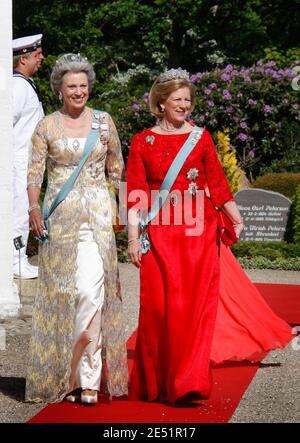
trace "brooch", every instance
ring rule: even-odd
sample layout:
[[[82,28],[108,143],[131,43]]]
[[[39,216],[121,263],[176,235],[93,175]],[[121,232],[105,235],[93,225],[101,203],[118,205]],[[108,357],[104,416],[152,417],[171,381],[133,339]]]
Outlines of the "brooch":
[[[197,168],[191,168],[187,173],[187,177],[189,180],[193,180],[197,178],[199,174],[199,172]]]
[[[146,139],[146,142],[151,144],[152,146],[153,142],[154,144],[155,138],[152,134],[151,136],[146,136],[145,141]]]
[[[202,129],[201,127],[199,131],[195,131],[193,135],[192,143],[197,143],[201,138],[204,131],[203,127]]]
[[[191,195],[195,195],[197,192],[198,191],[198,187],[196,183],[195,182],[191,182],[188,187],[188,191]]]
[[[106,116],[105,113],[101,112],[103,113],[94,113],[96,112],[93,113],[94,117],[98,120],[102,120],[101,121],[105,119]]]
[[[187,179],[191,181],[189,184],[188,188],[188,192],[192,195],[194,195],[197,193],[198,189],[197,183],[191,180],[194,180],[198,177],[199,173],[199,172],[197,168],[191,168],[187,173]]]

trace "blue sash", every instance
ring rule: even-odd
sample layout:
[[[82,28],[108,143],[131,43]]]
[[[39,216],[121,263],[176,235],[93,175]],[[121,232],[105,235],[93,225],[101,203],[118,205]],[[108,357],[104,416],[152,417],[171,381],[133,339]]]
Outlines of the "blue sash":
[[[141,251],[144,254],[150,249],[151,245],[146,229],[151,220],[157,215],[164,203],[169,194],[169,192],[175,181],[185,161],[194,148],[197,143],[201,138],[205,129],[195,126],[184,144],[180,150],[177,154],[170,167],[165,177],[158,194],[155,199],[151,208],[145,219],[141,217],[140,223],[141,233],[140,237]]]
[[[47,232],[49,225],[48,220],[50,216],[56,208],[67,196],[72,189],[83,167],[91,153],[94,147],[99,136],[100,123],[96,116],[102,111],[93,110],[93,118],[92,127],[88,135],[85,145],[83,154],[77,166],[65,183],[52,202],[48,210],[46,206],[46,196],[44,199],[42,207],[42,213],[44,220],[44,224]],[[47,235],[42,236],[44,237],[39,237],[39,240],[44,241],[44,242],[48,240]]]

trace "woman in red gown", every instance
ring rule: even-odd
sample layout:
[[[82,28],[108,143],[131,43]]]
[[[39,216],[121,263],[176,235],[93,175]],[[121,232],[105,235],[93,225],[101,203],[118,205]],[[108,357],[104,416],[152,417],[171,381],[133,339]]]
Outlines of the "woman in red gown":
[[[166,224],[161,212],[155,222],[150,223],[147,229],[151,244],[150,250],[145,254],[141,253],[137,223],[141,209],[150,210],[150,191],[158,191],[173,160],[192,130],[192,126],[187,119],[194,106],[195,94],[194,86],[190,83],[186,71],[179,69],[168,71],[160,76],[153,85],[150,95],[150,111],[160,119],[159,124],[136,135],[131,145],[127,169],[128,196],[134,193],[133,198],[129,198],[128,250],[130,259],[140,270],[140,315],[134,361],[130,384],[130,398],[137,400],[166,400],[171,403],[187,399],[207,398],[211,390],[211,363],[218,364],[226,360],[254,359],[262,353],[271,349],[284,347],[292,338],[292,330],[289,325],[274,314],[240,266],[229,249],[219,242],[217,232],[216,206],[222,206],[233,222],[238,237],[243,227],[242,221],[217,156],[210,134],[205,129],[201,137],[183,165],[170,191],[169,210],[170,221]],[[187,191],[193,196],[202,191],[204,211],[204,228],[201,235],[189,236],[186,231],[187,223],[175,223],[177,213],[186,210],[181,200],[172,197]],[[192,211],[193,217],[199,209],[193,200]],[[143,201],[142,193],[147,196],[147,202]],[[210,197],[205,191],[208,185]],[[135,204],[139,200],[138,210]]]
[[[138,198],[131,200],[131,192],[144,192],[150,203],[150,192],[159,189],[172,162],[194,128],[187,120],[194,107],[195,97],[195,86],[189,81],[188,72],[178,69],[162,73],[153,84],[150,94],[150,110],[160,119],[159,124],[136,135],[132,140],[127,167],[127,180],[129,199],[128,251],[131,261],[140,268],[140,314],[133,370],[131,377],[131,399],[157,400],[164,399],[171,403],[185,399],[208,398],[212,385],[210,364],[213,335],[218,305],[220,270],[216,207],[221,206],[232,220],[238,236],[243,226],[241,217],[216,154],[212,139],[207,130],[203,130],[200,138],[184,163],[170,191],[170,219],[168,223],[163,222],[160,211],[158,222],[149,224],[147,229],[151,244],[150,250],[145,254],[141,253],[138,224],[133,222],[141,215],[136,205]],[[192,216],[198,215],[196,193],[203,195],[203,231],[201,235],[188,235],[186,230],[192,226],[184,220],[180,225],[174,221],[179,210],[184,214],[185,206],[177,194],[189,193],[192,199]],[[207,183],[211,197],[205,196],[204,189]],[[152,204],[146,203],[147,210]],[[140,208],[146,205],[140,202]]]

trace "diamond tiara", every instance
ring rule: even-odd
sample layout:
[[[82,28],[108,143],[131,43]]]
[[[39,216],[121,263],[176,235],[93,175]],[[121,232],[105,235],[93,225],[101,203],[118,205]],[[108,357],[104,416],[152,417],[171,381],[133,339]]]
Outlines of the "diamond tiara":
[[[57,65],[59,63],[64,63],[65,61],[78,62],[83,62],[83,63],[87,62],[87,58],[82,56],[81,55],[80,53],[76,54],[70,53],[66,54],[65,54],[58,59],[56,61]]]
[[[190,81],[190,79],[188,71],[185,70],[180,67],[176,69],[172,68],[172,69],[166,71],[159,75],[158,80],[161,83],[172,80],[177,79],[183,79],[189,81]]]

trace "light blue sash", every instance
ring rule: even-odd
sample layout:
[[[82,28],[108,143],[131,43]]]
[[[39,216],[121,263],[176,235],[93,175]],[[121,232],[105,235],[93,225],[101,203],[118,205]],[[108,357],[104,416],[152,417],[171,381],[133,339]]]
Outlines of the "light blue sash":
[[[48,220],[50,216],[56,208],[67,196],[72,189],[83,167],[91,153],[96,143],[98,136],[99,138],[100,125],[99,121],[96,116],[102,111],[93,109],[93,118],[92,127],[88,135],[85,145],[83,154],[76,168],[72,173],[56,196],[52,202],[49,209],[46,206],[46,196],[44,199],[42,209],[42,213],[44,220],[45,227],[48,232],[49,225]],[[43,241],[47,241],[46,236],[38,239]]]
[[[151,245],[149,238],[147,234],[146,229],[151,220],[157,215],[164,203],[169,194],[169,192],[175,181],[185,161],[194,148],[197,143],[201,138],[205,129],[195,126],[184,144],[180,150],[177,154],[170,167],[165,177],[158,194],[156,197],[150,210],[145,218],[141,218],[140,223],[141,233],[140,237],[141,251],[144,254],[150,249]]]

